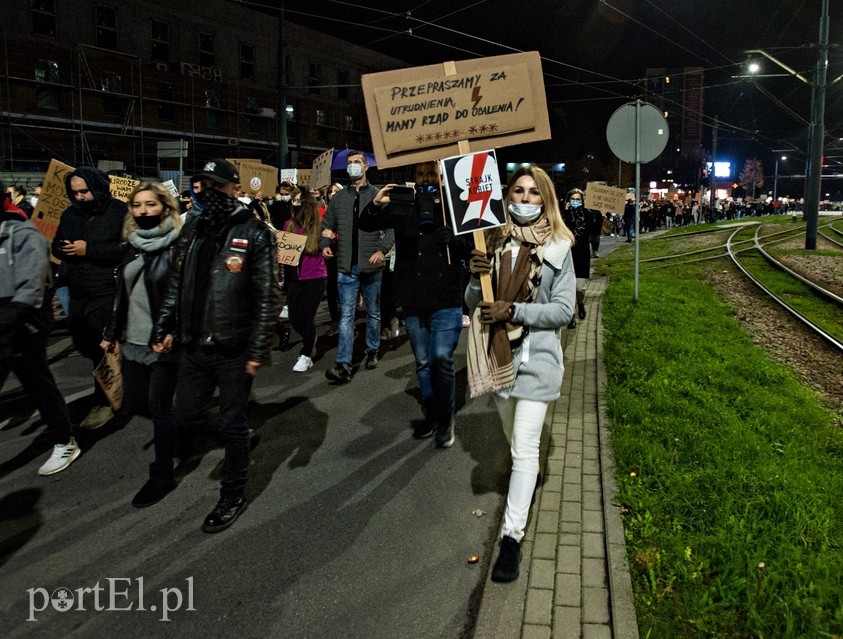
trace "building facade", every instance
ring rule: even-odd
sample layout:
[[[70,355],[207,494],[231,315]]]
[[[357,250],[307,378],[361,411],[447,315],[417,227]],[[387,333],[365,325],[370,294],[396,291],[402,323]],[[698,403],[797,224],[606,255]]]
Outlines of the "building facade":
[[[52,157],[71,165],[101,165],[147,176],[178,167],[178,160],[158,157],[157,142],[186,140],[189,150],[183,168],[188,175],[209,157],[251,158],[283,168],[310,168],[313,158],[331,147],[371,148],[360,79],[363,74],[407,66],[401,61],[279,19],[278,13],[261,12],[227,0],[183,0],[180,4],[153,0],[13,0],[0,5],[0,17],[4,26],[0,87],[0,173],[43,172]],[[281,117],[285,118],[288,153],[279,155]],[[278,60],[284,60],[284,80]],[[283,32],[283,51],[277,45]]]

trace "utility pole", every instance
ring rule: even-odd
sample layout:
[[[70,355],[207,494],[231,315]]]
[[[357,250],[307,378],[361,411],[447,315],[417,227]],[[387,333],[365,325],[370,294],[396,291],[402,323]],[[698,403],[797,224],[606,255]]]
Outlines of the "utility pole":
[[[277,48],[279,81],[278,96],[278,164],[278,183],[281,183],[281,170],[286,168],[288,152],[287,118],[286,105],[286,59],[284,45],[284,2],[280,1],[278,17],[278,44]]]
[[[715,162],[716,162],[718,138],[719,116],[715,116],[713,128],[712,149],[712,164],[711,171],[709,175],[709,187],[710,191],[709,196],[710,215],[712,220],[716,220],[716,189]]]
[[[827,78],[829,34],[829,0],[823,0],[822,13],[819,30],[819,50],[812,91],[812,103],[809,141],[810,147],[806,175],[805,204],[804,212],[806,224],[805,250],[815,250],[817,241],[819,204],[821,193],[824,133],[825,101]]]

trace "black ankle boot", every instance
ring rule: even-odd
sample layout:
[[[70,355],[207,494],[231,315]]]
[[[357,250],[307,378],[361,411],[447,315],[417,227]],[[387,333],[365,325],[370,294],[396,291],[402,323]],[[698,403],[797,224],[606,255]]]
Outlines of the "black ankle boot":
[[[580,320],[582,320],[586,318],[586,312],[585,308],[584,303],[578,303],[578,316]]]
[[[504,536],[501,540],[499,554],[492,571],[491,580],[497,582],[510,582],[515,580],[519,575],[519,567],[521,556],[520,543],[510,536]]]
[[[160,501],[176,487],[176,483],[174,479],[172,465],[168,469],[165,465],[153,462],[150,466],[150,477],[134,497],[132,501],[132,505],[137,508],[143,508],[151,506]]]

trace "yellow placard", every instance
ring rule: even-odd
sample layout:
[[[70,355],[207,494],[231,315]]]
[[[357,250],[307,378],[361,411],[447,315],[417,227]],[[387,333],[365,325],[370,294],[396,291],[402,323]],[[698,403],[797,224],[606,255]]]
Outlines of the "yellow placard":
[[[109,177],[110,183],[109,187],[111,195],[116,199],[118,199],[124,202],[128,202],[128,198],[132,191],[140,182],[139,180],[111,175]]]
[[[278,171],[274,166],[240,160],[229,160],[237,166],[240,177],[241,188],[243,192],[255,195],[259,193],[267,197],[272,197],[276,192]]]

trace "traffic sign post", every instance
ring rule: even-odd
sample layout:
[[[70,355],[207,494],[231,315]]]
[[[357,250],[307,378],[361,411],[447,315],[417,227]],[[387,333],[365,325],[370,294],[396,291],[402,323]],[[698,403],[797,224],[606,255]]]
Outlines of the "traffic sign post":
[[[635,204],[634,299],[638,300],[640,213],[641,178],[640,171],[641,164],[652,161],[662,153],[667,143],[669,135],[668,123],[660,110],[651,104],[639,100],[623,105],[614,112],[607,125],[607,141],[613,153],[621,160],[628,163],[636,163]]]

